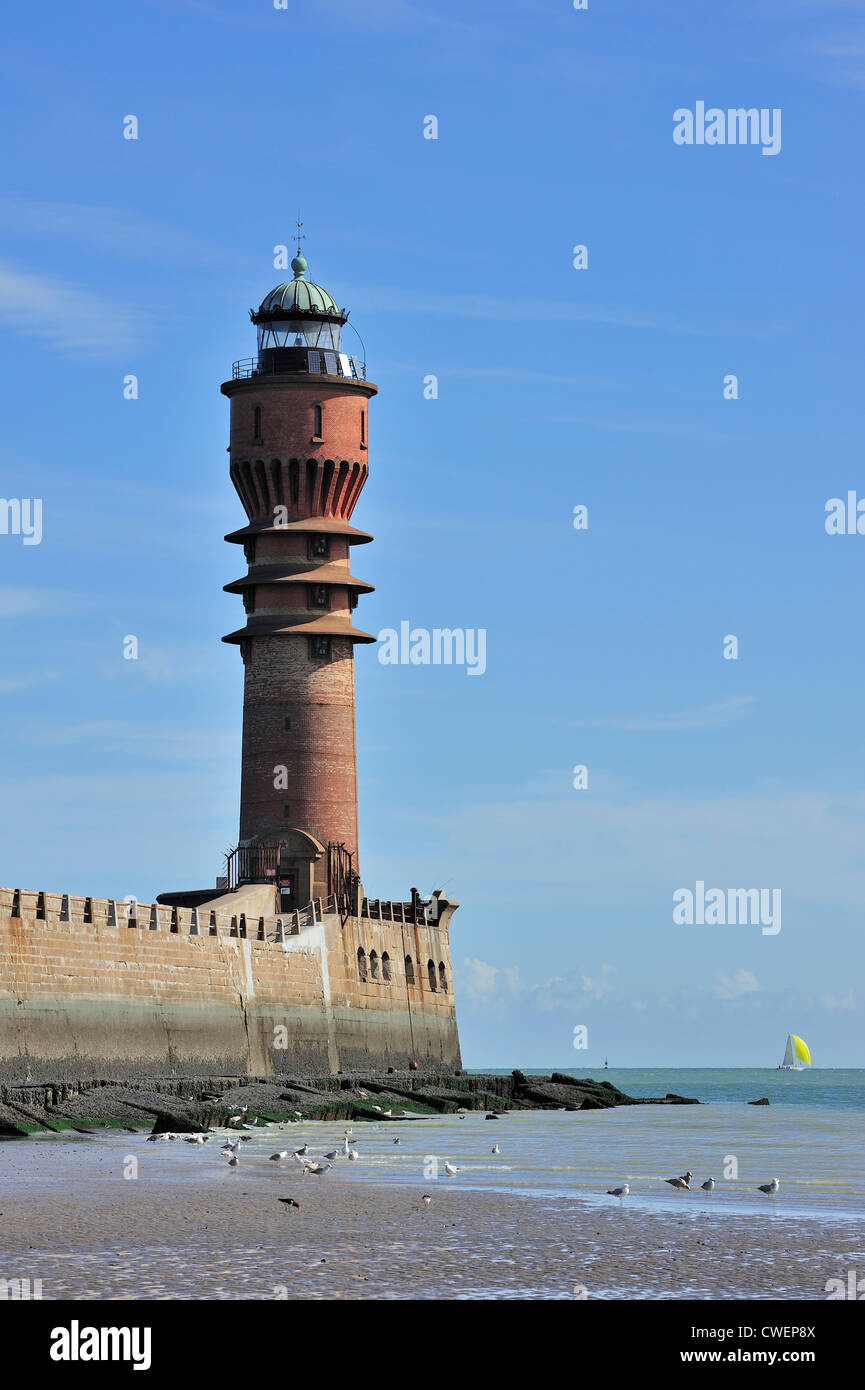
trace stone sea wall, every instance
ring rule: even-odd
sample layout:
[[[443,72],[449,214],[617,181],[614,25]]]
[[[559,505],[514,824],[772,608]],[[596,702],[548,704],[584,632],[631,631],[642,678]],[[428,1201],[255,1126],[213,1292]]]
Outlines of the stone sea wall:
[[[0,1083],[78,1081],[109,1076],[118,1079],[292,1074],[322,1076],[358,1068],[390,1066],[436,1072],[457,1070],[461,1066],[451,978],[447,920],[423,925],[340,916],[336,913],[312,914],[299,929],[287,918],[263,917],[17,890],[0,889]]]

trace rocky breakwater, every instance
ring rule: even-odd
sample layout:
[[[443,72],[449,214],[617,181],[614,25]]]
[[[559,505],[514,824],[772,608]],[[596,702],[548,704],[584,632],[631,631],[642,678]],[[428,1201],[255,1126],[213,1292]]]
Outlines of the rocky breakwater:
[[[609,1082],[554,1073],[548,1076],[528,1076],[517,1070],[508,1075],[433,1074],[396,1070],[363,1072],[319,1078],[297,1076],[185,1078],[148,1079],[137,1082],[107,1080],[0,1087],[0,1137],[23,1137],[41,1131],[97,1132],[110,1129],[192,1132],[223,1125],[239,1116],[248,1123],[254,1120],[278,1122],[305,1119],[349,1121],[402,1121],[419,1116],[482,1110],[492,1113],[537,1109],[594,1110],[623,1105],[662,1104],[698,1104],[697,1100],[669,1094],[662,1098],[639,1099],[630,1097]]]

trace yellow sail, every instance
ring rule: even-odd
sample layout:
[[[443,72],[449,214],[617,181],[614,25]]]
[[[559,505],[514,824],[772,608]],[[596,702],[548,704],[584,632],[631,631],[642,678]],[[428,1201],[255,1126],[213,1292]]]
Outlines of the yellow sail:
[[[800,1037],[791,1034],[796,1058],[810,1065],[811,1061],[810,1051],[806,1043]]]

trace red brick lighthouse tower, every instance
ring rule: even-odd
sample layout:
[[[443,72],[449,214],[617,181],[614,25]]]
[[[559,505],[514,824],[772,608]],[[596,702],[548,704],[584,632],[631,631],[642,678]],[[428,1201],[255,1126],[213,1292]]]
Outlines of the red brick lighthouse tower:
[[[220,387],[231,403],[230,474],[247,516],[246,524],[225,538],[243,546],[248,572],[224,588],[243,597],[246,624],[222,640],[239,645],[244,665],[244,702],[239,846],[229,860],[230,884],[270,883],[279,888],[283,910],[335,892],[347,905],[357,878],[357,795],[353,645],[376,640],[352,624],[358,597],[373,587],[351,573],[350,548],[373,538],[349,523],[368,473],[368,403],[378,388],[366,380],[365,362],[342,351],[341,332],[349,316],[322,287],[310,281],[299,245],[291,280],[277,286],[250,315],[259,336],[257,357],[235,363],[232,378]]]

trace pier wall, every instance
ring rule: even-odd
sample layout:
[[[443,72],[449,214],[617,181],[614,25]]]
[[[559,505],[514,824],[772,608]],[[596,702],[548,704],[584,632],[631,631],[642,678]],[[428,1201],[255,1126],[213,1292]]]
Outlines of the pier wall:
[[[279,917],[244,918],[243,914],[0,889],[0,1082],[98,1078],[294,1074],[324,1075],[364,1068],[405,1068],[415,1061],[421,1071],[455,1071],[461,1067],[451,976],[448,923],[453,906],[446,907],[438,923],[421,925],[326,913],[308,915],[300,928]]]

